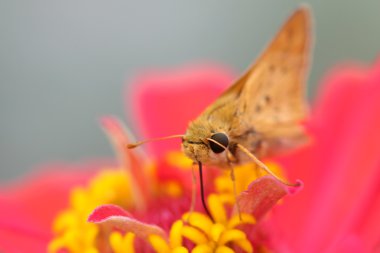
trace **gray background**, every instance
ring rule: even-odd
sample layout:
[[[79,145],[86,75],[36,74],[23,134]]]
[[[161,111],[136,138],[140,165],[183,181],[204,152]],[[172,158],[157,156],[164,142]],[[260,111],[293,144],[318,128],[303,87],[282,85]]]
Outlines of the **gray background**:
[[[206,60],[212,60],[230,66],[237,72],[243,71],[252,61],[284,20],[301,1],[288,0],[268,1],[249,0],[133,1],[68,0],[64,1],[40,0],[0,0],[0,181],[12,179],[48,161],[79,161],[97,157],[108,157],[113,155],[107,140],[97,124],[97,120],[101,115],[112,114],[125,117],[122,92],[125,81],[138,70],[150,67],[168,67]],[[323,73],[337,62],[353,59],[365,62],[373,61],[380,48],[380,1],[334,0],[324,1],[309,1],[314,11],[317,35],[314,60],[309,86],[309,93],[311,97]]]

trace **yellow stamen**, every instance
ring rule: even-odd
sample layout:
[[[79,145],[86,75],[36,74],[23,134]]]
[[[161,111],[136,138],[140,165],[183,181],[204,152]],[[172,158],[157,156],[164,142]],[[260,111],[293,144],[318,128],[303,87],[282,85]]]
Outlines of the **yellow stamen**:
[[[181,234],[183,226],[183,222],[181,220],[177,220],[179,221],[174,222],[171,228],[169,236],[170,244],[171,247],[173,248],[180,247],[182,244],[182,238]]]
[[[193,161],[189,158],[182,153],[184,152],[179,152],[171,151],[173,152],[168,152],[166,156],[166,160],[171,166],[179,168],[185,170],[190,170],[192,167]]]
[[[174,181],[168,181],[170,182],[166,182],[162,188],[163,188],[166,194],[172,197],[180,197],[182,194],[183,193],[182,188],[180,184]]]
[[[210,246],[206,244],[202,244],[204,245],[199,245],[195,247],[194,248],[191,252],[192,253],[211,253],[213,252],[213,248]]]
[[[215,252],[216,253],[234,253],[234,251],[230,248],[226,246],[220,246],[222,247],[218,247]]]
[[[251,214],[241,213],[241,219],[236,215],[228,218],[226,206],[232,207],[235,203],[230,175],[226,172],[214,180],[216,187],[216,193],[207,196],[207,203],[214,222],[207,215],[197,212],[187,213],[183,215],[181,220],[177,220],[173,223],[169,233],[169,239],[156,235],[149,235],[148,242],[156,252],[186,253],[190,251],[183,246],[183,237],[195,244],[192,253],[209,253],[213,252],[226,253],[233,252],[232,248],[239,247],[243,252],[253,253],[253,248],[245,233],[238,228],[240,224],[256,224],[255,218]],[[103,204],[110,203],[119,205],[127,209],[135,207],[132,200],[129,174],[119,171],[112,170],[101,173],[90,182],[87,187],[79,187],[73,190],[71,196],[71,206],[56,219],[54,227],[57,236],[49,245],[49,253],[55,253],[62,249],[66,249],[71,253],[99,253],[97,249],[100,235],[104,232],[100,226],[85,222],[89,212],[97,206]],[[108,238],[109,248],[113,253],[135,252],[134,243],[135,234],[129,233],[123,235],[118,232],[112,232]],[[241,167],[237,167],[235,171],[236,184],[238,191],[245,190],[250,182],[257,178],[252,171],[256,168],[252,165],[246,165]],[[182,187],[175,181],[167,181],[163,182],[157,182],[154,186],[158,194],[174,197],[181,195]],[[176,167],[192,168],[191,162],[187,163],[181,153],[173,153],[167,157]],[[279,171],[279,166],[268,164],[273,171]]]
[[[256,222],[256,220],[252,215],[244,213],[241,213],[241,218],[240,220],[240,216],[237,214],[230,219],[227,224],[227,227],[231,229],[234,228],[239,225],[244,224],[255,224]]]
[[[210,194],[208,198],[208,204],[211,214],[216,222],[219,223],[225,223],[227,219],[227,217],[225,209],[223,205],[218,196],[219,195],[214,194]]]
[[[225,230],[225,226],[221,225],[223,224],[217,223],[215,224],[213,224],[211,228],[210,235],[212,240],[216,242],[220,240],[219,239],[221,235]]]
[[[178,247],[172,250],[171,253],[187,253],[189,252],[188,249],[182,246],[180,247]]]
[[[195,212],[191,213],[187,213],[182,216],[182,219],[186,221],[192,226],[197,228],[201,230],[205,233],[209,233],[210,229],[210,228],[213,224],[209,217],[201,213]]]
[[[242,239],[244,240],[238,240],[233,242],[236,244],[243,250],[248,253],[252,253],[253,252],[253,248],[251,244],[247,239]]]
[[[220,201],[224,204],[231,205],[232,207],[235,203],[235,196],[233,194],[229,193],[220,193],[222,194],[218,194]]]
[[[230,229],[232,230],[228,230],[221,234],[221,235],[218,241],[218,245],[224,245],[232,241],[237,241],[241,240],[246,239],[246,235],[243,231],[235,229]]]
[[[208,242],[208,240],[206,236],[200,231],[196,228],[189,226],[184,226],[182,230],[182,235],[194,243],[198,245],[199,244],[204,244]]]
[[[134,241],[135,235],[132,233],[128,233],[123,236],[118,232],[112,232],[109,239],[110,243],[110,245],[114,253],[125,253],[123,252],[135,253],[134,246]]]
[[[152,234],[152,235],[149,236],[148,239],[154,250],[158,253],[166,253],[170,252],[170,248],[167,242],[160,236]]]

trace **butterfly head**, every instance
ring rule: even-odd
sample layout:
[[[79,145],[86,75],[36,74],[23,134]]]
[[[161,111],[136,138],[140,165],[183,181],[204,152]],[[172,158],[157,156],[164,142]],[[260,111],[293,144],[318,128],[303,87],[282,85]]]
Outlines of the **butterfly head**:
[[[226,163],[226,157],[225,152],[229,145],[229,139],[226,133],[222,132],[215,132],[204,128],[194,127],[194,128],[190,126],[186,133],[182,139],[182,148],[184,153],[191,159],[195,162],[200,162],[204,164],[213,165],[218,165]]]

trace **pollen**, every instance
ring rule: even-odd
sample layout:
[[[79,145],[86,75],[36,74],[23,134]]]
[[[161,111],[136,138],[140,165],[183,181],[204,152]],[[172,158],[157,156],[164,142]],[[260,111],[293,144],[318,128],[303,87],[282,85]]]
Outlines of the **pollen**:
[[[183,193],[182,187],[181,186],[178,182],[174,181],[167,181],[169,182],[165,182],[162,188],[164,189],[163,193],[168,195],[169,196],[174,197],[178,197],[182,195]]]
[[[94,253],[98,252],[96,245],[99,228],[94,224],[86,222],[88,216],[94,208],[101,204],[108,203],[116,204],[129,209],[134,204],[130,202],[131,196],[130,179],[125,171],[118,169],[108,169],[100,172],[92,179],[86,187],[77,187],[72,190],[70,196],[70,203],[69,208],[62,212],[55,220],[53,226],[53,230],[56,236],[48,246],[48,253],[54,253],[63,250],[74,253],[79,252]],[[119,239],[112,239],[117,241]]]
[[[139,235],[130,231],[106,230],[102,226],[86,222],[88,216],[98,205],[111,204],[118,205],[128,210],[136,210],[136,203],[134,203],[133,181],[130,174],[126,173],[126,169],[108,169],[100,172],[85,186],[77,187],[73,189],[70,195],[70,205],[55,220],[53,229],[55,236],[48,246],[48,253],[68,252],[73,253],[99,253],[105,250],[98,245],[106,245],[106,250],[114,253],[139,252],[136,244],[141,243],[141,239],[156,253],[205,253],[209,252],[228,253],[237,251],[253,253],[253,246],[243,229],[248,225],[255,226],[256,218],[247,213],[231,214],[232,207],[236,203],[230,173],[222,173],[213,180],[215,191],[207,196],[207,202],[212,218],[203,213],[194,211],[190,213],[179,212],[175,213],[176,217],[162,235],[150,234],[145,238],[135,239]],[[154,189],[160,189],[156,194],[161,197],[177,199],[182,196],[184,190],[180,182],[175,180],[161,181],[155,176],[155,170],[151,170],[152,181],[155,185]],[[258,172],[254,165],[250,164],[235,169],[235,179],[238,193],[246,189],[249,184],[264,173]],[[166,158],[173,166],[185,169],[191,168],[191,162],[183,155],[179,153],[170,153]],[[269,164],[271,170],[275,171],[277,175],[281,174],[281,168],[274,164]]]
[[[164,238],[158,235],[150,235],[148,240],[154,251],[158,253],[187,253],[189,252],[187,248],[186,248],[182,245],[183,237],[182,239],[183,222],[180,220],[176,220],[171,227],[169,237],[169,241],[168,241]],[[129,251],[124,251],[125,253]]]
[[[180,169],[186,170],[190,170],[192,167],[193,161],[189,158],[182,153],[184,152],[180,152],[172,151],[173,152],[168,152],[166,156],[166,160],[169,164],[170,165],[176,167]]]
[[[124,235],[118,232],[112,232],[109,238],[110,246],[114,253],[122,253],[126,252],[131,253],[135,253],[134,245],[134,241],[135,235],[132,233],[127,233]]]
[[[211,214],[215,222],[212,221],[211,218],[201,213],[196,212],[183,214],[182,219],[189,222],[183,226],[182,235],[196,245],[192,251],[193,252],[234,252],[234,248],[237,247],[246,252],[253,252],[253,248],[244,231],[240,230],[237,226],[244,224],[255,224],[256,222],[255,218],[251,215],[243,213],[241,215],[241,219],[238,214],[228,218],[225,206],[220,197],[216,194],[212,194],[207,198]]]

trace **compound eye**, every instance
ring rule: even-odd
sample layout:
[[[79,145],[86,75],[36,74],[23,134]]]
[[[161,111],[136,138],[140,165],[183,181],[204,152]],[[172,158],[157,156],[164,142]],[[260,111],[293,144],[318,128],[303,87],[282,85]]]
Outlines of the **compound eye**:
[[[218,144],[211,141],[209,142],[211,150],[215,153],[220,153],[224,151],[228,146],[229,142],[229,140],[226,134],[224,133],[216,133],[211,136],[211,139],[221,144],[222,146],[218,145]],[[223,145],[225,147],[222,147]]]

